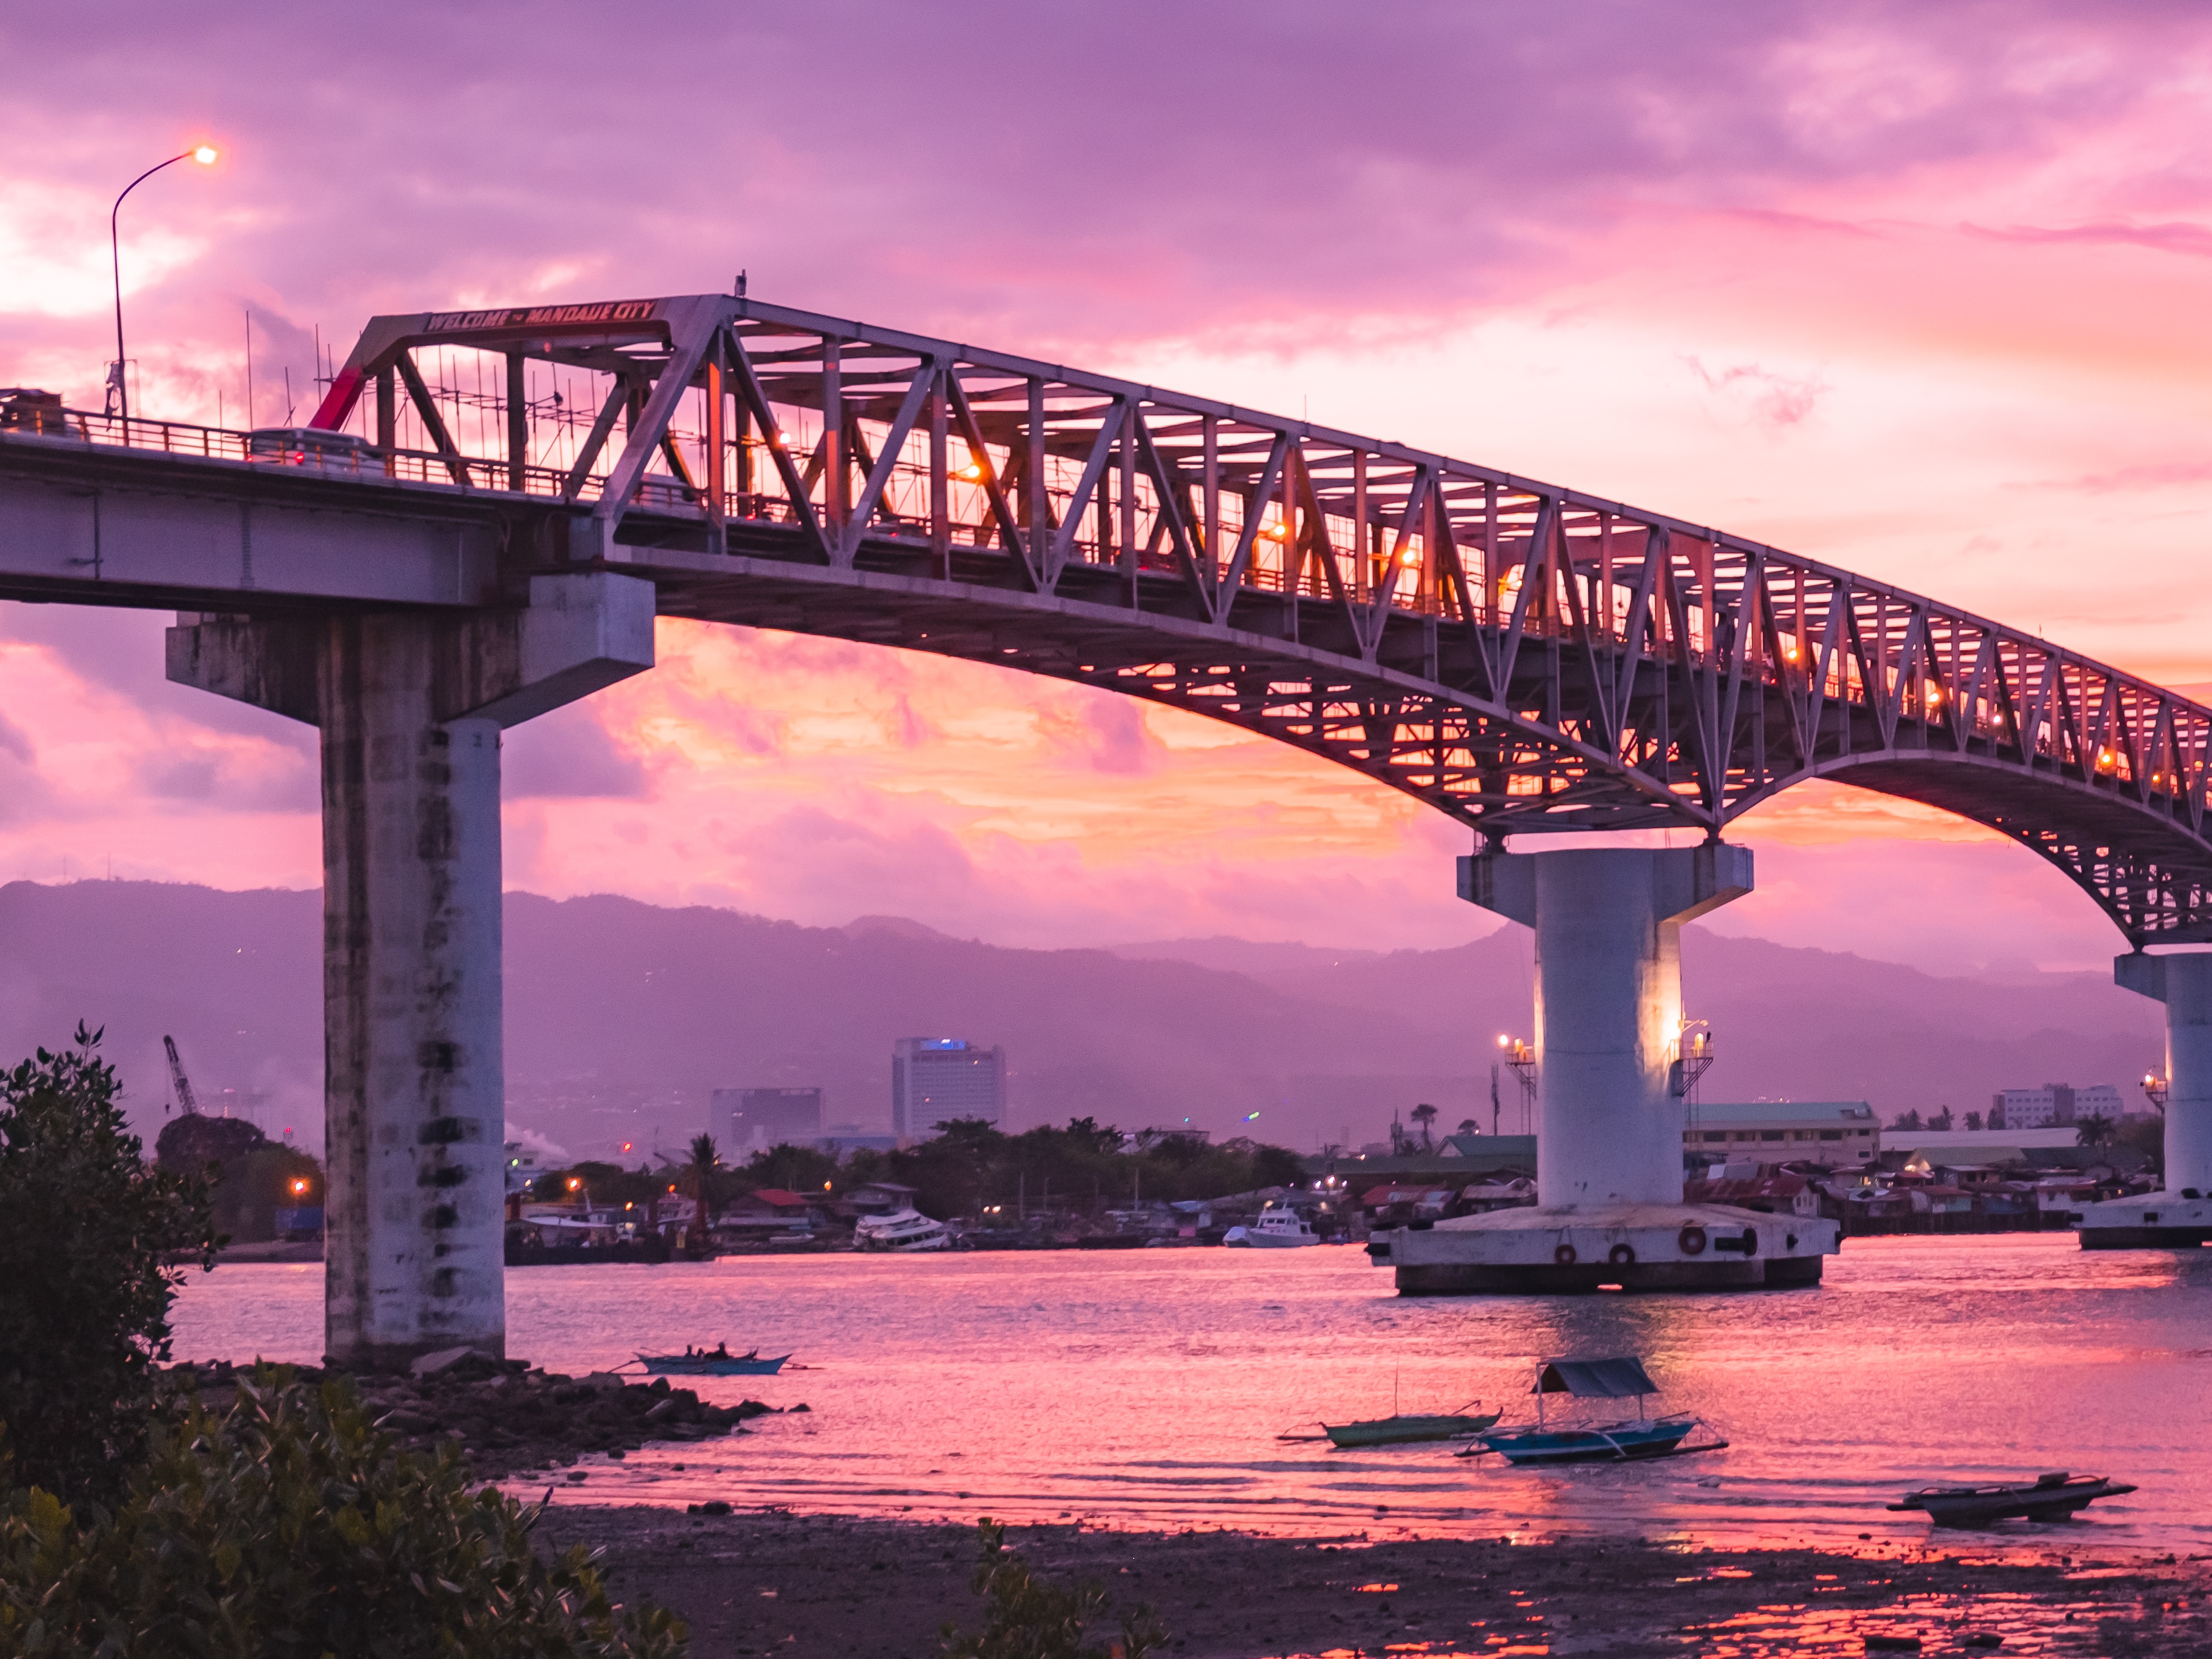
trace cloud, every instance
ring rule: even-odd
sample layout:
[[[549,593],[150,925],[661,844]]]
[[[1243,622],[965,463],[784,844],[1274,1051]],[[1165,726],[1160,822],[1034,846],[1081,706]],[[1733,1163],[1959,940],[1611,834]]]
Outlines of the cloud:
[[[641,800],[649,794],[649,774],[635,756],[618,744],[587,702],[561,708],[503,733],[501,742],[501,791],[503,799],[603,798]]]
[[[2189,223],[2139,225],[2106,223],[2062,228],[2014,227],[1995,228],[1969,224],[1960,227],[1965,234],[1993,240],[2035,245],[2077,245],[2138,247],[2193,258],[2212,257],[2212,228]]]
[[[94,397],[110,346],[100,224],[121,182],[203,135],[226,148],[216,169],[171,168],[132,196],[123,224],[131,346],[155,410],[237,421],[250,325],[258,418],[276,419],[377,310],[720,289],[743,265],[755,295],[1177,385],[1503,465],[1809,552],[2191,680],[2212,672],[2198,567],[2212,478],[2185,457],[2212,448],[2194,274],[2212,206],[2199,136],[2212,17],[2184,3],[1643,3],[1344,6],[1301,0],[1078,9],[848,1],[775,10],[639,0],[615,34],[604,7],[550,0],[528,14],[408,1],[277,30],[257,14],[97,1],[0,16],[16,128],[41,134],[0,191],[2,380]],[[713,902],[832,923],[874,910],[1018,943],[1235,933],[1370,945],[1445,943],[1488,924],[1449,894],[1459,828],[1358,775],[1207,721],[1058,683],[838,641],[666,623],[660,669],[507,736],[507,873],[518,885]],[[160,615],[4,605],[0,621],[0,878],[116,853],[119,871],[249,885],[319,878],[313,731],[162,680]],[[2008,950],[2078,951],[2104,924],[2063,884],[1958,821],[1846,791],[1799,791],[1747,824],[1775,877],[1729,924],[1848,938],[1872,955],[1943,951],[1917,890],[1973,894]]]
[[[1710,392],[1747,402],[1757,421],[1772,428],[1796,426],[1813,412],[1826,387],[1820,375],[1790,376],[1753,364],[1736,365],[1718,370],[1710,370],[1693,355],[1683,359],[1695,378]]]

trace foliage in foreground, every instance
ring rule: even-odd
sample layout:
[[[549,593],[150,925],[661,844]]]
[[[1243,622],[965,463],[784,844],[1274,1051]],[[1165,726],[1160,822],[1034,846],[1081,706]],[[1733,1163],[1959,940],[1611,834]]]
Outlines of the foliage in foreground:
[[[982,1558],[972,1583],[976,1594],[988,1596],[991,1605],[983,1629],[975,1636],[963,1635],[951,1623],[942,1628],[942,1652],[947,1659],[1139,1659],[1164,1644],[1167,1636],[1146,1605],[1120,1619],[1118,1640],[1085,1644],[1084,1638],[1104,1619],[1107,1600],[1103,1586],[1093,1580],[1083,1580],[1070,1589],[1038,1579],[1021,1557],[1005,1549],[1003,1524],[984,1516],[979,1526]]]
[[[72,1502],[111,1499],[143,1451],[152,1412],[156,1364],[169,1358],[168,1308],[178,1269],[163,1266],[166,1253],[198,1249],[204,1267],[213,1264],[206,1182],[194,1176],[147,1167],[125,1121],[114,1069],[96,1056],[100,1036],[79,1024],[72,1049],[37,1054],[0,1076],[0,1438],[15,1467],[0,1454],[0,1486],[33,1483]]]
[[[532,1514],[490,1489],[476,1492],[451,1448],[429,1459],[398,1451],[339,1380],[312,1389],[265,1370],[221,1418],[197,1408],[155,1429],[149,1456],[113,1515],[92,1510],[82,1521],[58,1498],[37,1489],[13,1493],[0,1515],[0,1652],[35,1659],[165,1659],[185,1654],[275,1659],[672,1659],[684,1652],[684,1627],[663,1609],[616,1610],[581,1549],[550,1565],[535,1557],[527,1540]]]

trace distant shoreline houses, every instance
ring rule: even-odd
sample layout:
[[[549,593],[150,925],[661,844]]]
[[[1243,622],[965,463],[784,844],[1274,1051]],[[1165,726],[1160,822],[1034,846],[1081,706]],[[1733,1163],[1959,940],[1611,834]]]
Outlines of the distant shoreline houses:
[[[1772,1213],[1826,1216],[1840,1223],[1846,1236],[1903,1232],[1972,1232],[2062,1229],[2089,1202],[2154,1186],[2135,1157],[2113,1150],[2080,1146],[2075,1127],[2058,1124],[2008,1131],[1884,1128],[1867,1102],[1712,1103],[1692,1107],[1683,1134],[1686,1202],[1711,1202]],[[1305,1161],[1311,1178],[1342,1186],[1373,1227],[1400,1226],[1534,1202],[1539,1149],[1535,1135],[1456,1134],[1424,1148],[1320,1155]],[[2097,1091],[2075,1090],[2072,1102],[2103,1102]]]

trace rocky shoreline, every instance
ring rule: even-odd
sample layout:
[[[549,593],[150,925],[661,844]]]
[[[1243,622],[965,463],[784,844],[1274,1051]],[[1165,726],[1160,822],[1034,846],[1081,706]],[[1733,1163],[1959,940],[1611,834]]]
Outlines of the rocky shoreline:
[[[2201,1558],[2089,1557],[2083,1540],[2052,1528],[2042,1558],[1996,1557],[1987,1540],[1848,1553],[1802,1548],[1729,1550],[1668,1547],[1635,1539],[1292,1540],[1223,1532],[1123,1533],[1060,1524],[1008,1528],[1007,1542],[1054,1583],[1091,1578],[1108,1587],[1110,1618],[1147,1603],[1170,1636],[1164,1659],[1522,1653],[1602,1659],[1722,1654],[1748,1659],[1881,1651],[2036,1653],[2100,1659],[2198,1659],[2212,1649],[2212,1565]],[[597,1549],[617,1599],[651,1597],[688,1621],[693,1654],[724,1658],[922,1659],[939,1651],[941,1626],[976,1632],[986,1610],[969,1586],[979,1549],[973,1528],[768,1510],[714,1516],[572,1504],[564,1490],[538,1522],[540,1547]]]
[[[456,1441],[472,1473],[489,1480],[573,1463],[587,1452],[619,1457],[651,1442],[692,1442],[743,1432],[743,1422],[775,1409],[751,1399],[726,1408],[702,1401],[692,1389],[675,1387],[665,1377],[646,1382],[602,1371],[576,1377],[465,1352],[428,1357],[410,1374],[355,1373],[307,1365],[286,1368],[302,1382],[344,1375],[386,1430],[407,1449],[427,1452],[445,1441]],[[213,1411],[228,1407],[240,1382],[252,1380],[253,1366],[202,1361],[171,1367],[171,1381]]]

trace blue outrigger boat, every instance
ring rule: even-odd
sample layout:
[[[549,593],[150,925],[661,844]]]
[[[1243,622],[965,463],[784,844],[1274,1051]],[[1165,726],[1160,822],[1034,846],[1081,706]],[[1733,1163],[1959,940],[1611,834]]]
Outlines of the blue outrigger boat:
[[[1658,1391],[1637,1358],[1620,1358],[1592,1360],[1546,1360],[1539,1365],[1534,1388],[1537,1419],[1534,1427],[1493,1428],[1476,1435],[1479,1445],[1458,1455],[1468,1456],[1496,1453],[1515,1466],[1635,1461],[1725,1449],[1725,1440],[1686,1447],[1680,1443],[1700,1422],[1694,1415],[1680,1414],[1651,1418],[1644,1413],[1643,1399]],[[1587,1399],[1638,1399],[1638,1414],[1634,1419],[1587,1425],[1547,1425],[1543,1401],[1551,1393]]]
[[[638,1361],[649,1375],[709,1376],[775,1375],[793,1356],[789,1355],[763,1358],[756,1350],[742,1355],[729,1355],[726,1350],[688,1352],[680,1355],[637,1355]]]

